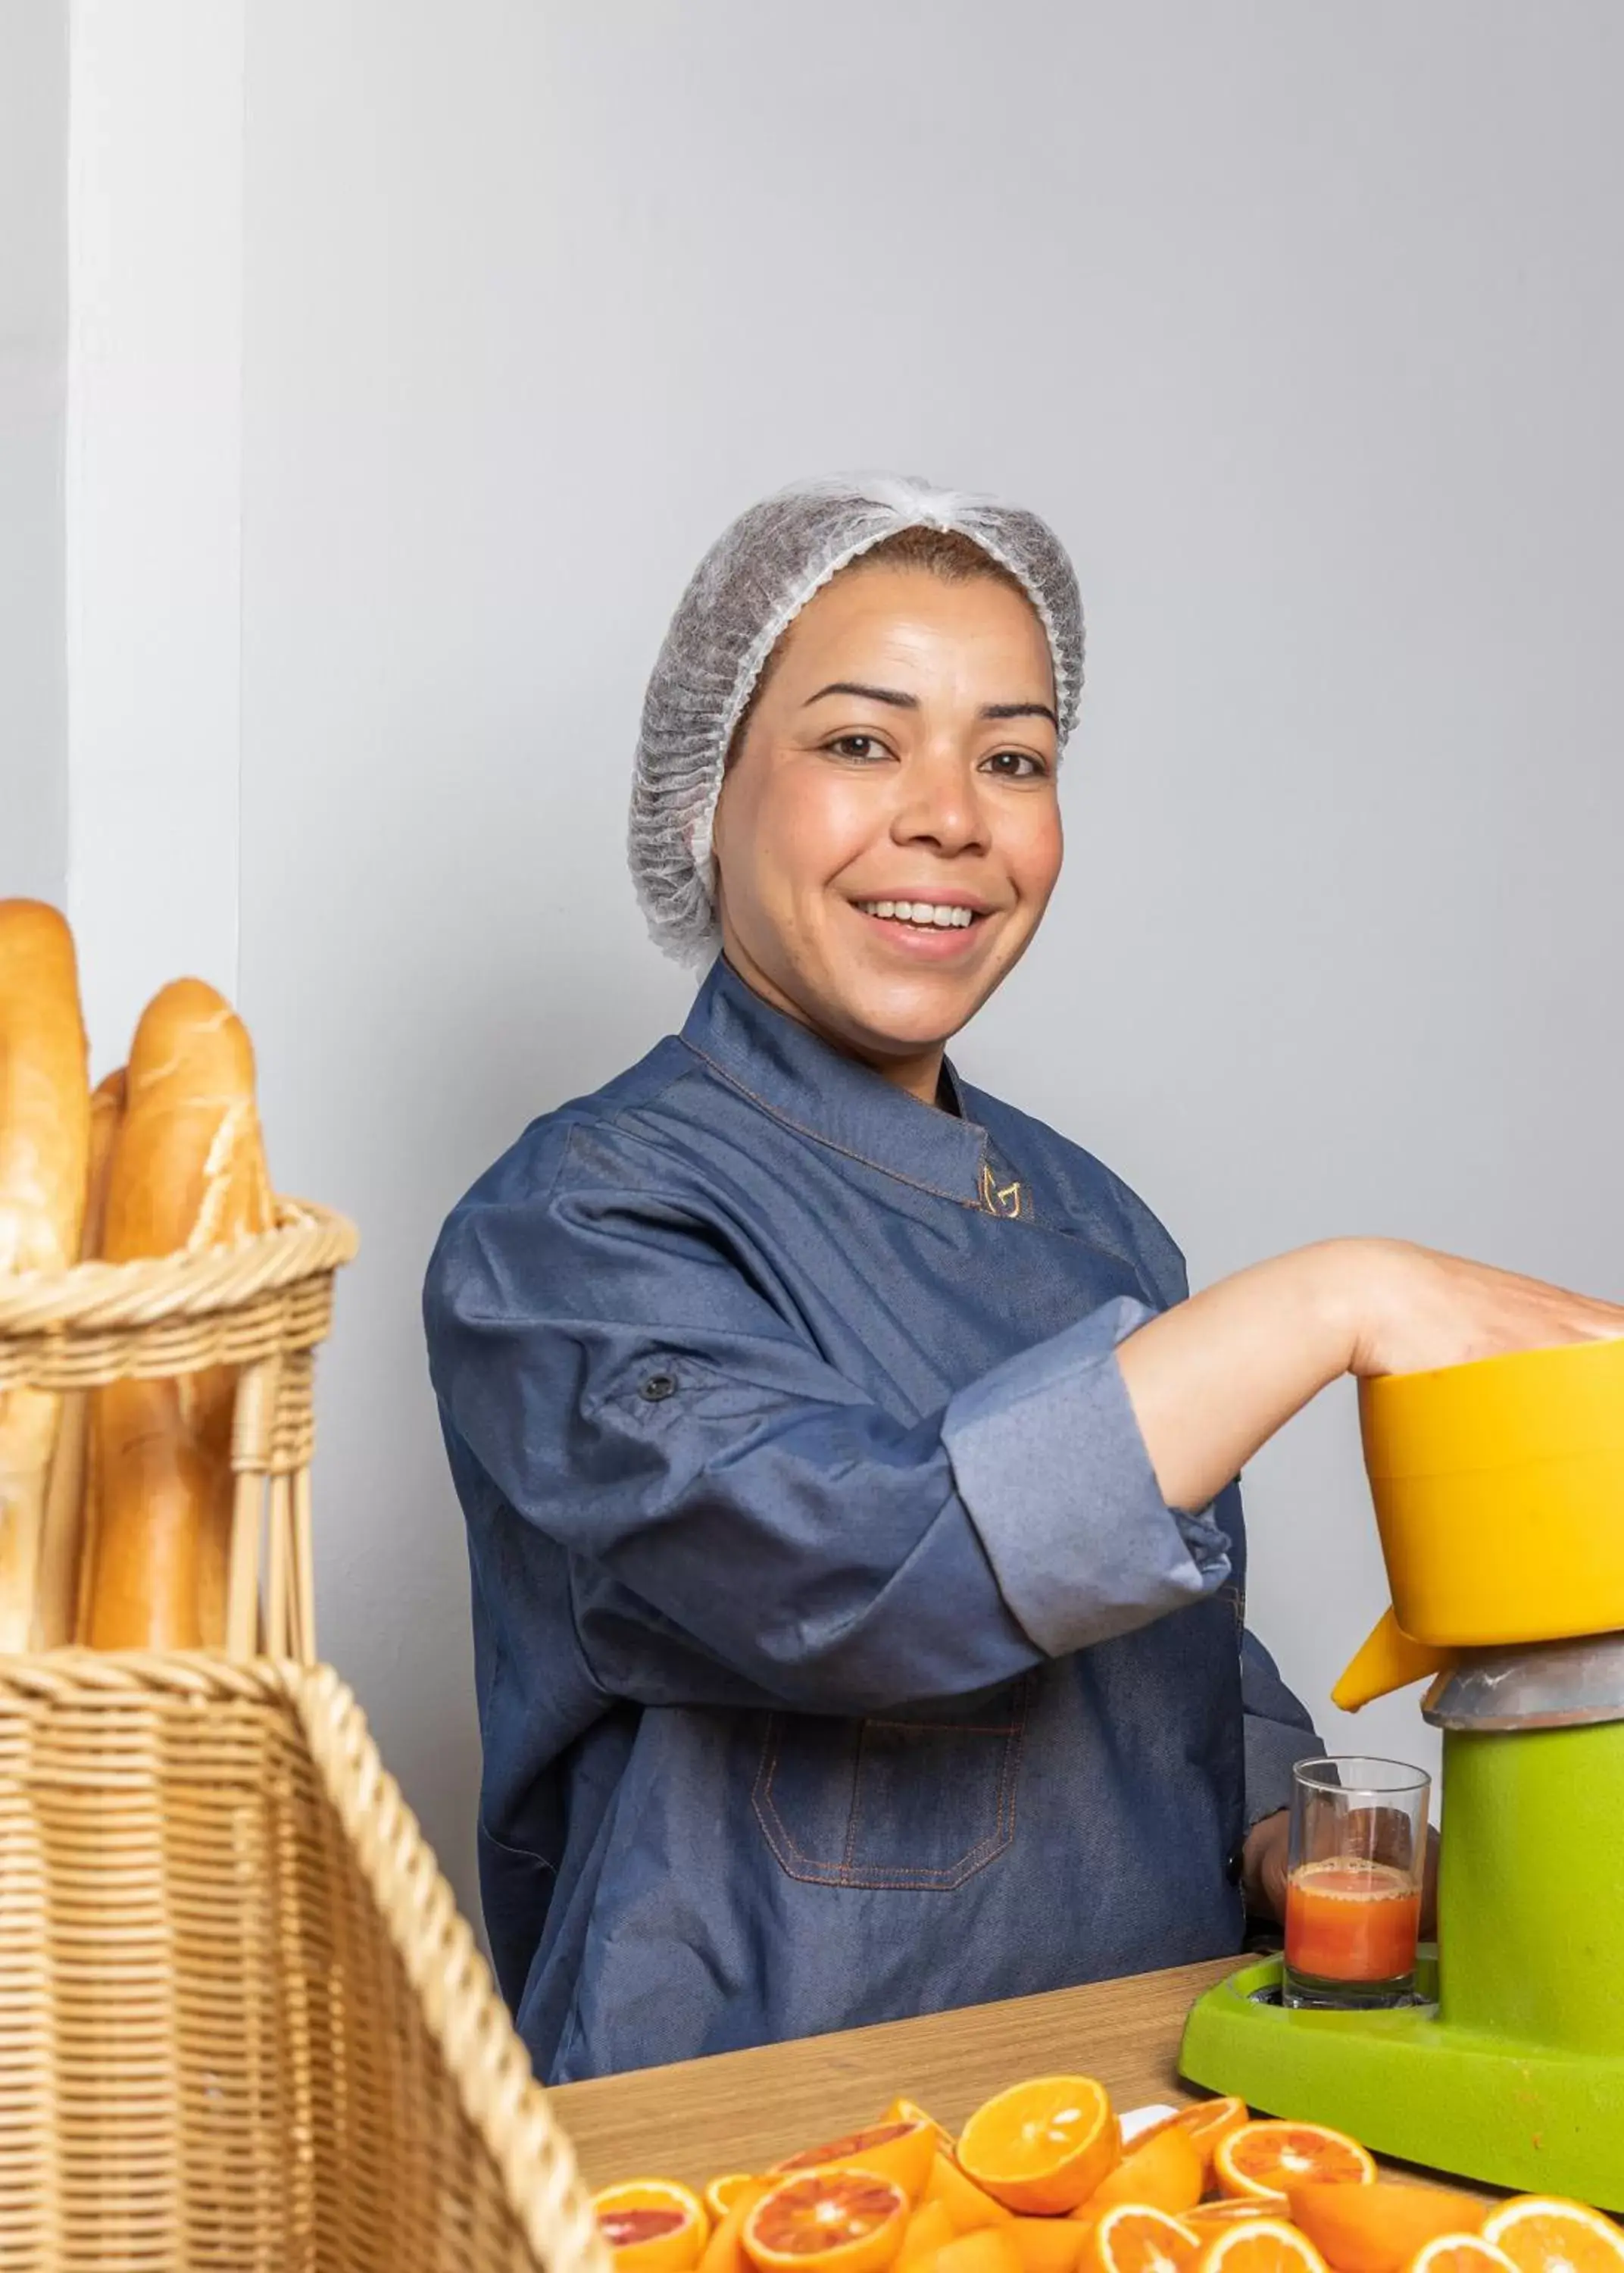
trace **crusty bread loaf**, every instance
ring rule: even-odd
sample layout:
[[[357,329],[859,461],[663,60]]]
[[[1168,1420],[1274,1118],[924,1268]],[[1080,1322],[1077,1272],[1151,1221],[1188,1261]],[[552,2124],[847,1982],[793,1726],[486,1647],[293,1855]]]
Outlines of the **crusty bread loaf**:
[[[64,1395],[49,1476],[37,1577],[33,1647],[38,1650],[62,1647],[75,1638],[90,1525],[89,1442],[91,1402],[88,1391]],[[89,1160],[79,1259],[86,1262],[101,1257],[112,1148],[124,1102],[125,1072],[122,1068],[101,1082],[90,1099]]]
[[[86,1038],[79,1005],[74,949],[69,926],[57,911],[36,901],[0,901],[0,1273],[60,1270],[78,1260],[85,1195],[90,1117]],[[47,1482],[59,1422],[60,1399],[32,1388],[0,1392],[0,1651],[16,1652],[29,1647]]]
[[[81,1638],[95,1647],[182,1648],[223,1645],[232,1492],[229,1457],[236,1371],[218,1368],[176,1380],[116,1383],[97,1392],[95,1422],[95,1548]],[[165,988],[146,1009],[131,1050],[125,1108],[112,1152],[103,1253],[114,1262],[206,1249],[271,1228],[273,1213],[255,1106],[253,1055],[246,1031],[225,1000],[198,980],[181,980]]]

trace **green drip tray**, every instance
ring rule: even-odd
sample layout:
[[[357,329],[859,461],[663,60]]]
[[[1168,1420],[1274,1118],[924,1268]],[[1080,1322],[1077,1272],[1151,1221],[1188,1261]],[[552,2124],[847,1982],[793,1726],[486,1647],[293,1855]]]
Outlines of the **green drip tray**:
[[[1287,2010],[1277,2003],[1281,1963],[1277,1957],[1245,1969],[1200,1998],[1187,2018],[1179,2059],[1180,2072],[1194,2085],[1242,2097],[1253,2110],[1343,2129],[1376,2151],[1464,2178],[1523,2191],[1566,2194],[1614,2211],[1624,2209],[1624,2054],[1581,2053],[1507,2041],[1451,2025],[1429,2004],[1373,2014]],[[1436,1958],[1422,1957],[1417,1990],[1423,1999],[1436,1997]]]

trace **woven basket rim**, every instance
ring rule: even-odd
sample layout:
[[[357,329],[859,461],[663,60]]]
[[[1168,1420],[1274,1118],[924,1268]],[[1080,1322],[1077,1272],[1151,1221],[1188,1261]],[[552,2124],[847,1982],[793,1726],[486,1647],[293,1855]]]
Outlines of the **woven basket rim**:
[[[572,2273],[613,2273],[567,2134],[556,2119],[436,1857],[382,1759],[355,1696],[331,1666],[264,1659],[234,1661],[213,1653],[101,1653],[73,1648],[0,1660],[0,1691],[41,1704],[109,1705],[141,1692],[161,1691],[205,1702],[231,1700],[290,1707],[413,1989],[466,2116],[501,2176],[508,2204],[539,2269],[566,2266]]]
[[[360,1236],[353,1222],[337,1212],[310,1202],[277,1197],[278,1227],[218,1248],[123,1263],[86,1262],[60,1272],[0,1276],[0,1338],[102,1333],[230,1310],[337,1270],[358,1252]]]

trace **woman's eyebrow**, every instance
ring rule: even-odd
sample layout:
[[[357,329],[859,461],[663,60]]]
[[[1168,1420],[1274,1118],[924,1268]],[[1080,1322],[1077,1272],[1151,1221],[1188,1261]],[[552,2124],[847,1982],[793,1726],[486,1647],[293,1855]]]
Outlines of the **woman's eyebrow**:
[[[920,706],[918,698],[911,694],[857,682],[832,682],[808,698],[802,707],[808,707],[830,695],[845,695],[876,701],[894,707],[917,709]],[[988,704],[983,707],[979,715],[985,720],[1006,720],[1026,716],[1044,716],[1059,731],[1058,716],[1051,706],[1039,701]]]
[[[980,714],[984,719],[997,720],[1038,716],[1044,717],[1059,731],[1058,716],[1051,706],[1042,702],[1015,702],[1012,703],[998,703],[984,706]]]
[[[821,688],[803,704],[805,708],[827,696],[840,694],[869,699],[901,708],[918,709],[918,697],[907,693],[855,682],[834,682]]]

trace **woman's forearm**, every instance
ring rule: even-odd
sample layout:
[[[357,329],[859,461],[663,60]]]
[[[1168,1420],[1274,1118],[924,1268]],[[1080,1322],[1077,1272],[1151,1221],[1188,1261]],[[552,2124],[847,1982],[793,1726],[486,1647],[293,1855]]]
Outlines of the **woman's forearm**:
[[[1119,1347],[1120,1369],[1163,1496],[1174,1509],[1192,1512],[1206,1505],[1269,1437],[1344,1371],[1364,1376],[1441,1368],[1526,1349],[1624,1336],[1624,1308],[1403,1242],[1356,1238],[1334,1240],[1292,1252],[1235,1274],[1147,1324]]]
[[[1358,1309],[1349,1294],[1357,1264],[1347,1250],[1362,1242],[1335,1242],[1280,1256],[1229,1277],[1148,1323],[1119,1347],[1119,1366],[1163,1496],[1171,1506],[1191,1512],[1206,1505],[1271,1436],[1353,1362]]]

